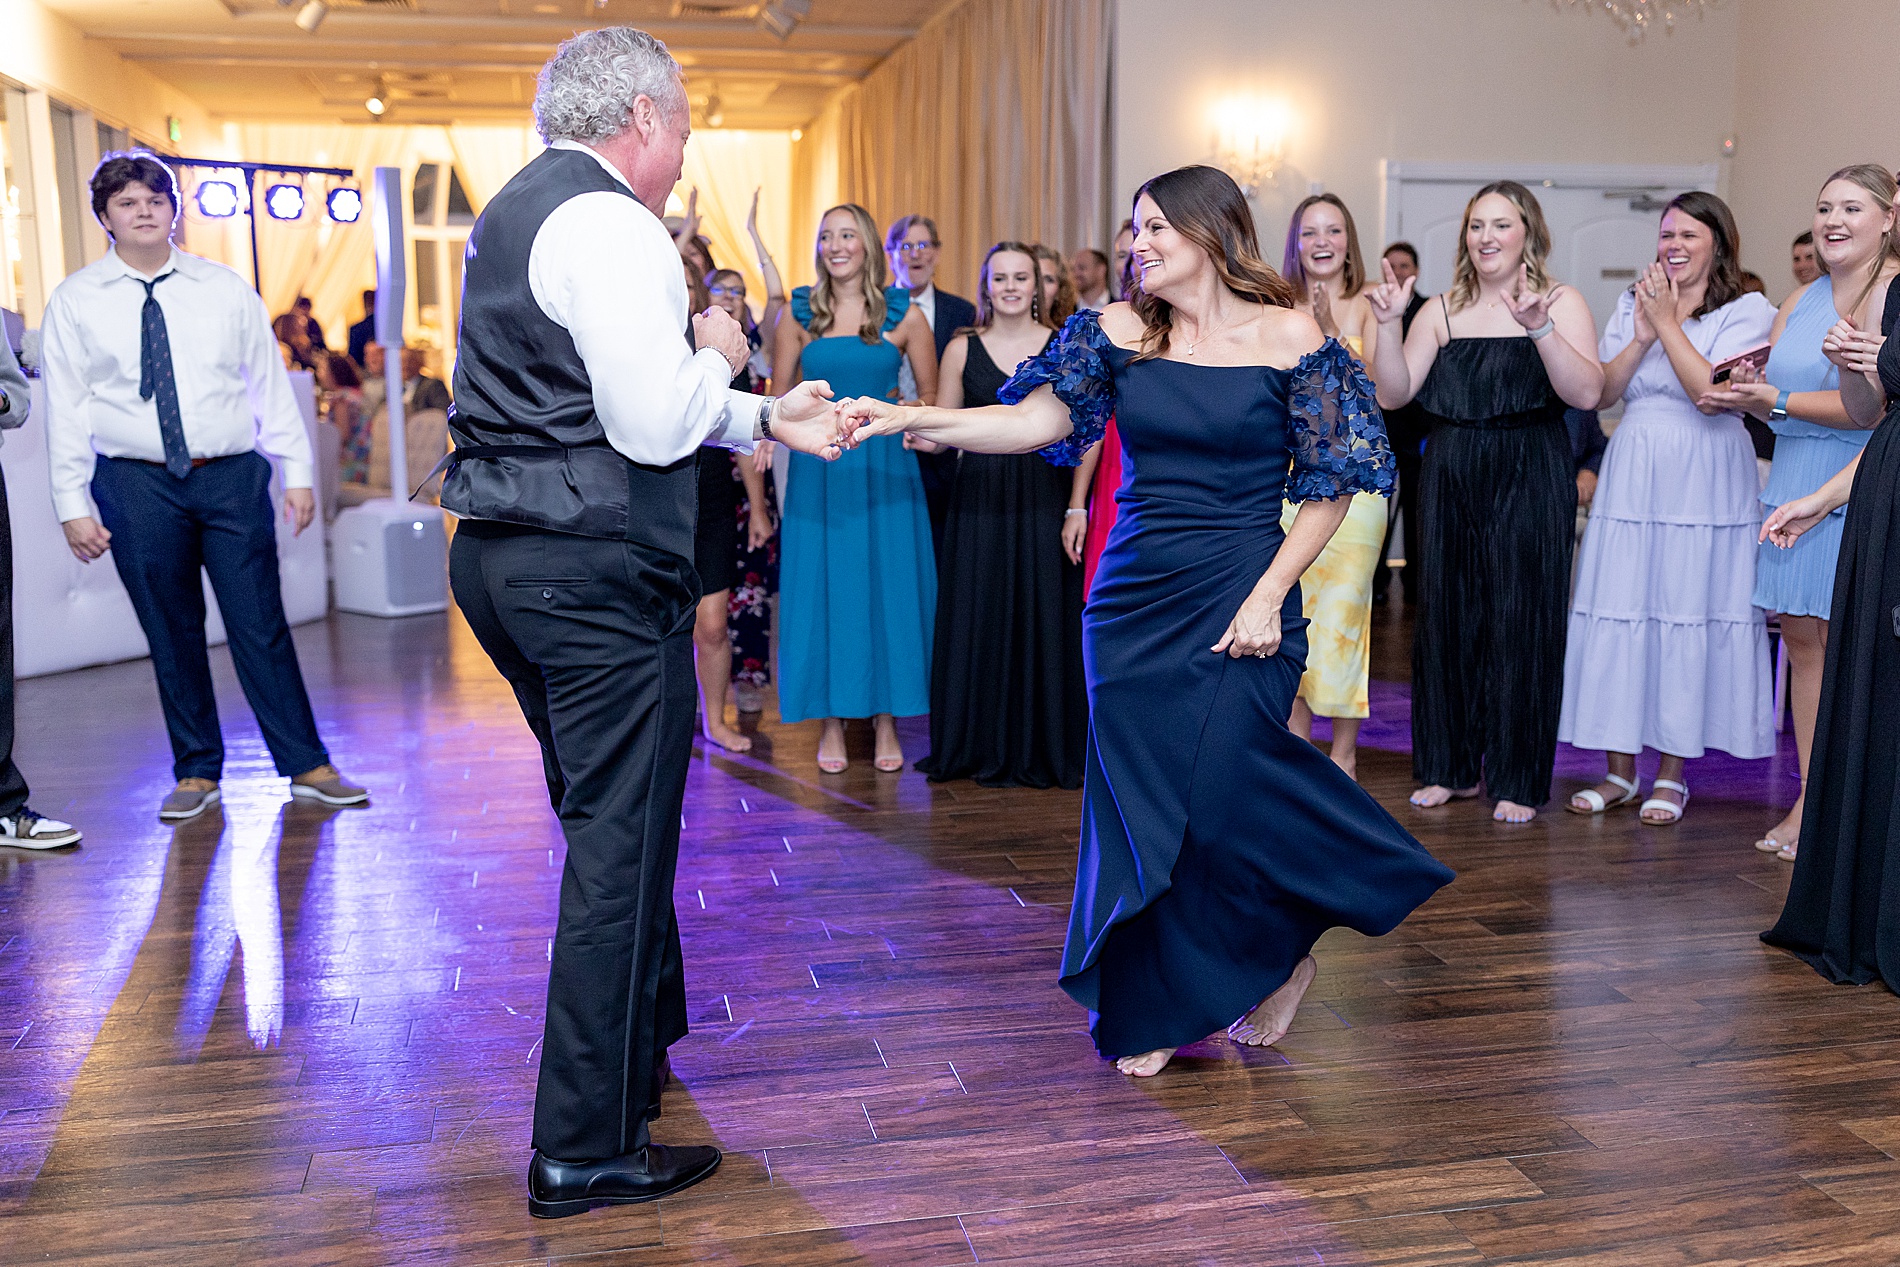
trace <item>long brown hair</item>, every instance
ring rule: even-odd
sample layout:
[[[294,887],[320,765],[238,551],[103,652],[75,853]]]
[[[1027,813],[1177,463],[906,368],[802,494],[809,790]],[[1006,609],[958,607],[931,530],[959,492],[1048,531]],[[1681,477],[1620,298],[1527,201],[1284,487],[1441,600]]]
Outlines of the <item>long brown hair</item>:
[[[1714,253],[1703,302],[1691,316],[1699,318],[1717,310],[1739,297],[1745,289],[1739,261],[1740,235],[1730,208],[1717,195],[1693,189],[1677,196],[1664,207],[1663,217],[1674,209],[1695,219],[1709,229],[1713,238]]]
[[[887,279],[885,255],[878,247],[880,240],[875,222],[865,208],[856,204],[839,204],[826,210],[819,220],[819,237],[814,244],[815,281],[810,294],[811,322],[807,328],[815,336],[824,336],[831,328],[834,310],[833,280],[825,265],[821,241],[824,223],[835,211],[851,213],[863,244],[864,264],[859,276],[864,312],[858,334],[863,343],[874,345],[880,342],[887,311],[884,291]]]
[[[1300,237],[1305,213],[1314,205],[1324,203],[1337,209],[1344,222],[1346,233],[1346,258],[1342,280],[1346,299],[1356,297],[1365,286],[1368,277],[1357,234],[1355,221],[1349,209],[1337,195],[1327,191],[1307,197],[1296,206],[1290,220],[1283,258],[1282,275],[1302,294],[1308,289],[1309,283],[1300,249]]]
[[[1148,195],[1175,230],[1207,254],[1225,288],[1243,300],[1292,309],[1296,306],[1296,290],[1262,258],[1251,212],[1239,187],[1227,173],[1206,165],[1190,165],[1154,177],[1136,190],[1134,205]],[[1145,324],[1138,360],[1164,356],[1169,347],[1174,306],[1139,289],[1130,302]]]
[[[1893,210],[1900,190],[1894,173],[1880,164],[1855,164],[1837,170],[1825,179],[1821,189],[1837,180],[1845,180],[1858,186],[1868,193],[1885,213]],[[1900,217],[1884,236],[1881,248],[1870,264],[1867,278],[1849,311],[1856,313],[1876,284],[1882,270],[1891,261],[1900,263]],[[1816,263],[1824,275],[1831,271],[1819,251],[1817,242]]]
[[[1042,303],[1040,269],[1037,263],[1036,247],[1013,240],[1005,240],[994,244],[985,255],[978,273],[978,290],[976,302],[976,321],[972,329],[979,332],[988,330],[994,324],[994,313],[989,281],[991,260],[999,253],[1018,253],[1030,258],[1035,279],[1032,284],[1030,315],[1037,324],[1054,329],[1056,325]]]
[[[1056,295],[1050,307],[1049,320],[1058,329],[1077,310],[1079,302],[1064,257],[1052,248],[1041,244],[1031,246],[1032,257],[1038,262],[1038,299],[1041,290],[1040,264],[1046,262],[1053,266],[1057,284]]]
[[[1495,194],[1504,198],[1516,208],[1526,229],[1523,256],[1531,288],[1541,293],[1551,286],[1546,266],[1552,242],[1547,222],[1535,195],[1518,181],[1505,180],[1490,183],[1478,190],[1467,203],[1460,225],[1453,283],[1446,295],[1447,313],[1454,313],[1475,302],[1479,293],[1479,283],[1466,241],[1468,229],[1476,203],[1488,195]]]

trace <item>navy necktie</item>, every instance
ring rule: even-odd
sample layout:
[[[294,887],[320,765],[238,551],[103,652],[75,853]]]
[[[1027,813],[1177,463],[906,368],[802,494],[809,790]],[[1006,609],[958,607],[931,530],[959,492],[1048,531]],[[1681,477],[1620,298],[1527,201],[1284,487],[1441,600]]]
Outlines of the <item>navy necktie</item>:
[[[142,400],[155,400],[167,471],[177,478],[184,480],[192,471],[192,461],[183,431],[181,410],[164,314],[154,295],[155,286],[175,273],[166,273],[150,281],[141,281],[146,293],[141,315],[140,382],[139,394]]]

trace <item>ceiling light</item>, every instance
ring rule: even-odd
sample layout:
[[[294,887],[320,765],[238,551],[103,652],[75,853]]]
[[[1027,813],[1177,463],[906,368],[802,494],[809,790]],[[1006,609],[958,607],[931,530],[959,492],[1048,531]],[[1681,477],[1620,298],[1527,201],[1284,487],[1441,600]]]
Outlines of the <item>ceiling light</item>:
[[[267,212],[274,219],[282,221],[294,221],[300,219],[305,209],[305,197],[301,186],[284,183],[269,186],[264,200]]]
[[[369,114],[379,118],[385,114],[387,106],[383,98],[377,95],[371,95],[364,103],[364,107]]]
[[[770,0],[761,7],[758,18],[759,26],[781,41],[786,41],[799,24],[811,11],[811,0]]]
[[[209,218],[221,219],[233,216],[238,213],[240,201],[237,186],[227,181],[209,180],[200,182],[195,191],[195,197],[200,213]]]
[[[307,33],[314,34],[323,22],[329,10],[329,4],[324,0],[308,0],[299,10],[295,19],[295,24]]]
[[[357,222],[360,218],[363,207],[363,200],[360,190],[347,186],[331,190],[326,199],[326,209],[330,219],[335,222],[348,224]]]

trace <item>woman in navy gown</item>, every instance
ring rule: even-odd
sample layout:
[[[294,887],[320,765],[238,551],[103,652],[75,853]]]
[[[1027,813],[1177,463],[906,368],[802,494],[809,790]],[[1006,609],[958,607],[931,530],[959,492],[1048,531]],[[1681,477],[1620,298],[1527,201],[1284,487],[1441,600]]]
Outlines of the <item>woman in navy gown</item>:
[[[1090,1011],[1097,1048],[1136,1077],[1156,1074],[1178,1048],[1222,1028],[1248,1046],[1278,1042],[1317,969],[1308,951],[1331,926],[1383,935],[1453,876],[1319,750],[1286,729],[1307,650],[1298,579],[1338,527],[1355,491],[1391,492],[1394,467],[1370,384],[1347,351],[1294,308],[1291,287],[1261,259],[1247,202],[1229,176],[1209,167],[1187,167],[1148,181],[1134,202],[1141,293],[1100,313],[1077,313],[1045,351],[1019,368],[994,407],[952,411],[858,399],[842,406],[856,438],[905,432],[974,452],[1031,452],[1071,466],[1117,415],[1126,466],[1119,513],[1083,615],[1091,711],[1079,868],[1060,983]],[[1286,533],[1279,526],[1283,496],[1305,503]]]

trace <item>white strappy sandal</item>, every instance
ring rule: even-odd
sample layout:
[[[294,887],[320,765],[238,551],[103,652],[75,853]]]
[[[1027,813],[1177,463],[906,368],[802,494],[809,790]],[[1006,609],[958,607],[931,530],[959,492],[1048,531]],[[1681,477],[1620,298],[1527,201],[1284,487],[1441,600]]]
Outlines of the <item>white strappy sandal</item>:
[[[1607,801],[1594,787],[1579,792],[1564,806],[1569,812],[1586,815],[1596,815],[1629,803],[1637,797],[1639,790],[1637,783],[1611,773],[1606,775],[1604,781],[1621,789],[1624,793],[1616,799]],[[1581,799],[1589,808],[1582,808],[1574,803]]]
[[[1656,797],[1645,800],[1639,810],[1639,816],[1656,810],[1665,813],[1666,817],[1659,819],[1642,818],[1645,825],[1672,825],[1682,818],[1691,794],[1684,783],[1658,778],[1652,783],[1652,789],[1667,789],[1677,791],[1682,796],[1682,804],[1678,804]]]

